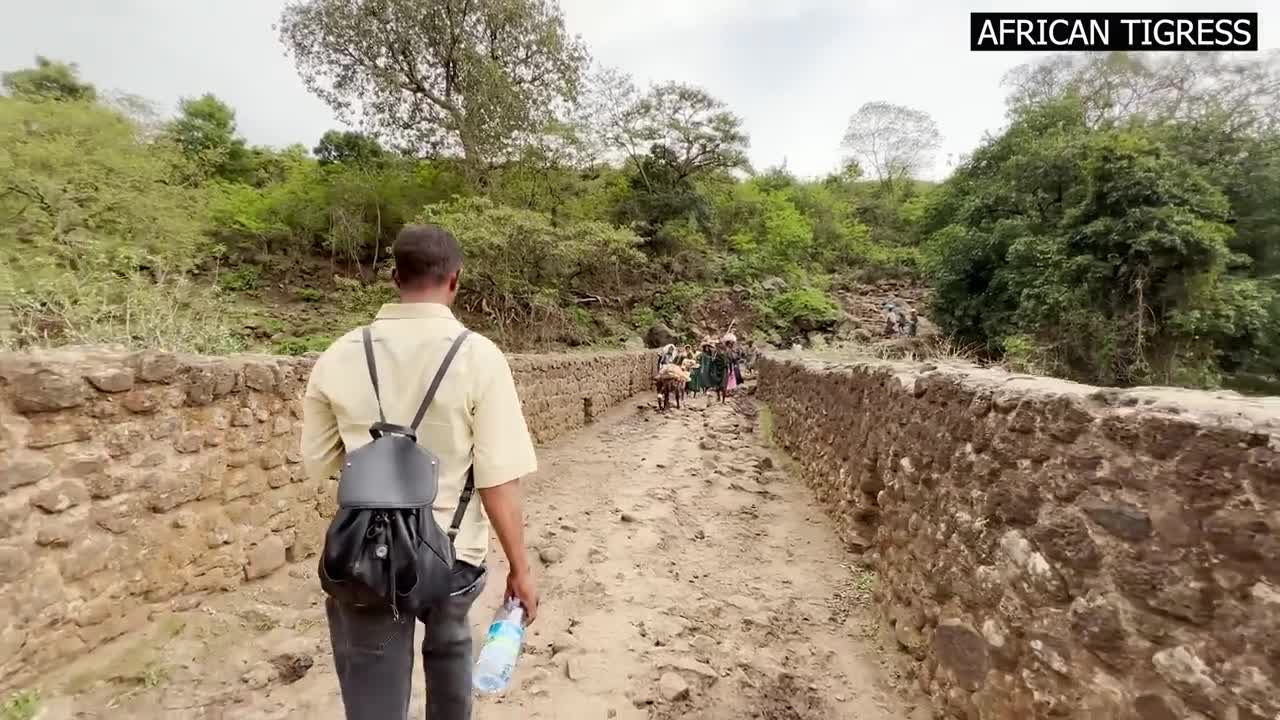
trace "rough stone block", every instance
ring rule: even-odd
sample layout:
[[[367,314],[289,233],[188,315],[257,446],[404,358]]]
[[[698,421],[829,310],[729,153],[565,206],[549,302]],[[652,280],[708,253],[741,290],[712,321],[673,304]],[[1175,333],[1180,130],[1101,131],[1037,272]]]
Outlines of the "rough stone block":
[[[286,560],[285,549],[285,544],[279,536],[273,534],[257,544],[247,552],[244,573],[246,580],[254,580],[268,575],[284,565]]]
[[[0,493],[6,493],[16,488],[36,483],[50,476],[54,469],[53,463],[43,454],[29,453],[16,453],[7,459],[0,474]]]
[[[134,388],[135,376],[133,369],[123,367],[110,367],[92,370],[84,376],[94,388],[100,391],[108,393],[116,393],[125,392]]]
[[[49,514],[59,513],[89,501],[89,493],[81,482],[73,480],[64,480],[52,486],[38,492],[31,497],[31,505]]]

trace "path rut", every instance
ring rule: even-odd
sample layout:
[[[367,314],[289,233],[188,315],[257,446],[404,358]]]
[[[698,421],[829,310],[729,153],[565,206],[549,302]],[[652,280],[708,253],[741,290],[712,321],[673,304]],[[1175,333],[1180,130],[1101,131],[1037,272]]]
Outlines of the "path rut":
[[[541,471],[526,483],[527,521],[543,605],[510,689],[501,697],[479,699],[475,715],[482,720],[632,719],[893,720],[931,716],[910,694],[895,649],[886,650],[868,606],[874,577],[844,552],[828,519],[758,431],[758,410],[748,397],[723,405],[687,398],[685,408],[658,414],[644,398],[613,412],[588,429],[540,452]],[[312,560],[235,594],[191,601],[189,608],[154,616],[149,629],[101,648],[50,679],[40,705],[46,720],[113,718],[217,720],[340,719],[342,715]],[[502,593],[505,565],[497,549],[490,556],[490,582],[471,615],[478,642]],[[420,674],[411,717],[424,716]]]

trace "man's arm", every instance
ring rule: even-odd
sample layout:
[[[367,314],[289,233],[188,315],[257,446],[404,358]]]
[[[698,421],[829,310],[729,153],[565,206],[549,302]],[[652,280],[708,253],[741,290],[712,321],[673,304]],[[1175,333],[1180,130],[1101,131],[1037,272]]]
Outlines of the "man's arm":
[[[522,502],[518,480],[536,470],[536,458],[508,362],[496,347],[489,344],[483,351],[485,358],[477,363],[480,387],[475,397],[473,411],[473,465],[476,485],[483,505],[508,561],[507,597],[515,597],[524,605],[528,622],[533,622],[537,613],[538,597],[531,573],[524,541]]]
[[[336,474],[341,466],[344,450],[336,418],[328,398],[319,390],[319,381],[322,371],[322,363],[318,361],[311,374],[303,399],[303,421],[300,444],[300,450],[305,470],[313,481],[323,483]]]
[[[524,538],[522,504],[519,481],[513,480],[503,484],[479,490],[480,498],[508,561],[509,571],[505,596],[518,598],[525,607],[527,622],[531,622],[536,618],[538,603],[537,591],[531,575]]]

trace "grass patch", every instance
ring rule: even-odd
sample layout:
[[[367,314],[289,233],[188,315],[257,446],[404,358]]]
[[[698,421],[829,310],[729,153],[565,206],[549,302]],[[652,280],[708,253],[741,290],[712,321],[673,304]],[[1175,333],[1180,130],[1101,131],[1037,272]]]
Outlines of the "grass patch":
[[[775,420],[770,408],[766,405],[762,404],[758,406],[758,418],[760,438],[766,447],[775,447],[774,435],[775,425]]]
[[[303,337],[287,337],[275,343],[273,349],[275,354],[295,356],[300,356],[312,352],[324,352],[335,339],[326,335],[308,335]]]
[[[321,301],[324,297],[324,293],[318,289],[312,288],[298,288],[295,293],[299,300],[309,303],[316,303]]]
[[[258,267],[251,265],[245,265],[222,274],[218,277],[218,284],[225,290],[235,292],[245,292],[258,289],[261,282],[261,275]]]
[[[0,720],[30,720],[35,717],[39,704],[39,697],[37,692],[33,690],[26,690],[13,693],[7,697],[0,707]]]
[[[877,575],[873,572],[869,570],[859,568],[854,570],[853,575],[853,586],[860,596],[864,598],[870,598],[875,589],[878,579]]]

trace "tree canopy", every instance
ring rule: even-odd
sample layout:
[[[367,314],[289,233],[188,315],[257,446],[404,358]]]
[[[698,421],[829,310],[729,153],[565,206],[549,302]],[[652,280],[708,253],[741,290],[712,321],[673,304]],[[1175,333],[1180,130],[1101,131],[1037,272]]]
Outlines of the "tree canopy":
[[[0,83],[8,94],[14,97],[27,100],[92,101],[96,99],[98,93],[93,85],[80,80],[78,67],[73,63],[58,62],[38,55],[35,59],[35,67],[6,72],[0,75]]]
[[[423,152],[458,152],[465,158],[468,171],[477,178],[486,173],[492,163],[508,158],[522,137],[540,131],[558,106],[573,101],[587,53],[581,41],[566,32],[558,3],[547,0],[307,0],[286,6],[278,26],[282,41],[293,55],[304,83],[346,121],[361,117],[375,132]]]

